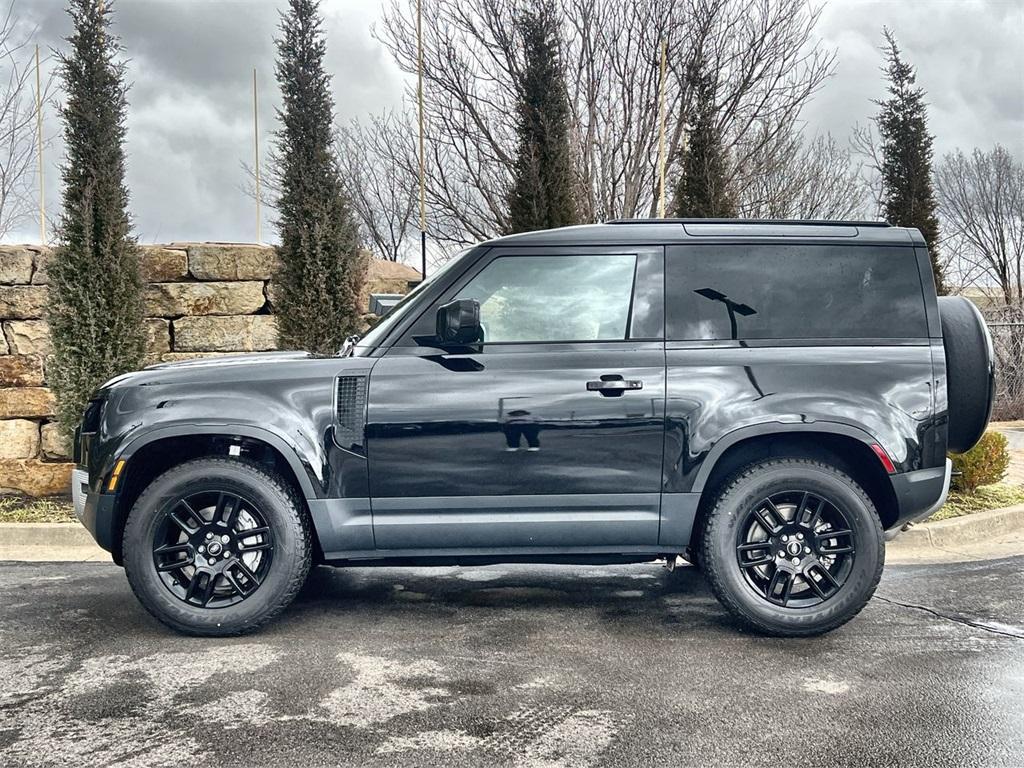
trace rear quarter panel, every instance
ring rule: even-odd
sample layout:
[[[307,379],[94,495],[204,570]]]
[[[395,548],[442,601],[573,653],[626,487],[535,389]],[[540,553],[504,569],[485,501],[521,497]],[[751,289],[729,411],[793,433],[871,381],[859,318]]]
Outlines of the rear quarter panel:
[[[669,342],[667,350],[667,418],[664,491],[669,492],[699,491],[708,458],[732,436],[759,426],[769,431],[854,431],[883,446],[900,472],[923,468],[922,442],[934,427],[933,402],[932,350],[927,343],[850,346],[828,345],[740,346],[735,342]]]

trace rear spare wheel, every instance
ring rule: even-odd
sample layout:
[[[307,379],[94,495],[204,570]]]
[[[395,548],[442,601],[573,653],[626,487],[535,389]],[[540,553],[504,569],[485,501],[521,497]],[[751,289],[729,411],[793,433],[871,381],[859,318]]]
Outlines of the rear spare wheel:
[[[946,360],[948,412],[948,448],[951,452],[962,453],[973,447],[982,436],[990,419],[994,396],[994,358],[991,338],[980,311],[972,302],[962,297],[940,297],[938,301]]]

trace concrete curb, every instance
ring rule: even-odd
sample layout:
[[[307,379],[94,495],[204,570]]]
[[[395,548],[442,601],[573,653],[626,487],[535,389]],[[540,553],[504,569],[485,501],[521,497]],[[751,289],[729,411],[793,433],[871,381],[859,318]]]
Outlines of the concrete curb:
[[[96,544],[89,533],[80,523],[0,523],[0,547],[82,547],[95,548]]]
[[[898,543],[902,546],[914,546],[948,548],[960,545],[980,542],[990,537],[1002,535],[1024,529],[1024,504],[1004,508],[985,511],[939,521],[915,525],[898,536],[893,543]]]

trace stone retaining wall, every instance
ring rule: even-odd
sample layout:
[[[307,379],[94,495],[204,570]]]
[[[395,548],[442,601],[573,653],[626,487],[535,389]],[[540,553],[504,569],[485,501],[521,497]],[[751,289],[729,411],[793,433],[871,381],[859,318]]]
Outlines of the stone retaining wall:
[[[141,246],[141,272],[144,281],[148,339],[147,364],[241,352],[273,350],[277,347],[277,330],[273,310],[273,276],[277,264],[273,247],[247,244],[196,243]],[[68,448],[53,422],[54,398],[45,381],[52,349],[46,320],[48,248],[30,246],[0,246],[0,492],[18,492],[39,496],[67,493],[69,482]],[[368,307],[368,293],[404,293],[419,280],[419,273],[405,265],[370,259],[362,306]]]

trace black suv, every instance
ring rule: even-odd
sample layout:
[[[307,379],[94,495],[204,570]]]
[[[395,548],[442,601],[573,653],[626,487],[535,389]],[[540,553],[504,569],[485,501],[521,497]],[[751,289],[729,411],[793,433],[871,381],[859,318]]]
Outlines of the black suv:
[[[760,632],[790,636],[819,634],[844,624],[866,604],[881,578],[885,538],[942,505],[951,476],[946,450],[965,451],[977,441],[988,422],[993,393],[992,347],[981,314],[966,299],[937,298],[925,244],[919,232],[878,223],[633,220],[508,236],[470,248],[420,285],[371,331],[332,357],[274,352],[161,365],[114,379],[97,391],[76,437],[73,489],[80,519],[120,565],[141,602],[157,618],[183,633],[221,635],[248,632],[282,611],[301,588],[311,564],[625,563],[684,557],[702,569],[724,607]]]

